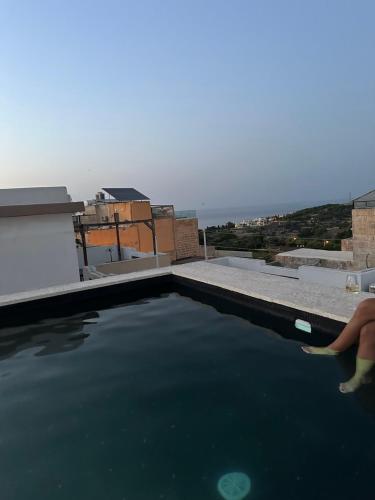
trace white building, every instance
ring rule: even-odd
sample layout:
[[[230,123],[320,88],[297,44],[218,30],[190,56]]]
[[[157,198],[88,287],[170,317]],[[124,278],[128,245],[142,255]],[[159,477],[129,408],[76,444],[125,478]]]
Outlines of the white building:
[[[84,206],[82,202],[72,203],[65,187],[42,187],[39,188],[0,189],[0,295],[57,285],[80,281],[72,218],[72,213],[83,210]]]

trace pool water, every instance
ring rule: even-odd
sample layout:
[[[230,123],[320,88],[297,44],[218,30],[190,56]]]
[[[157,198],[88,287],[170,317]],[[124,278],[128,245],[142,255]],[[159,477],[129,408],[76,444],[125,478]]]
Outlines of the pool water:
[[[63,318],[46,320],[24,327],[2,329],[0,347],[0,499],[5,500],[218,500],[217,482],[227,472],[243,472],[252,479],[249,499],[312,500],[333,498],[370,500],[374,498],[375,430],[373,414],[357,395],[340,395],[336,387],[349,376],[338,360],[308,356],[301,352],[298,341],[290,340],[239,317],[220,313],[214,308],[174,292],[103,310],[97,310]]]

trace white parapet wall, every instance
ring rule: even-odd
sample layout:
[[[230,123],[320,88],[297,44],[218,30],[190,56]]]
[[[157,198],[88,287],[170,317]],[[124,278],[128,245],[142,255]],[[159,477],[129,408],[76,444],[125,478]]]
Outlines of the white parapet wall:
[[[110,246],[112,245],[105,246],[99,245],[101,246],[87,246],[86,248],[89,267],[118,261],[118,249],[116,245]],[[126,260],[144,257],[152,257],[153,253],[140,252],[133,248],[129,247],[125,247],[121,246],[121,252],[122,260]],[[77,252],[79,264],[79,268],[83,270],[84,264],[83,248],[77,245]]]
[[[221,258],[212,259],[208,261],[209,263],[222,265],[236,268],[249,270],[267,274],[282,276],[297,279],[298,277],[298,270],[290,268],[281,267],[277,266],[273,266],[266,264],[265,260],[257,259],[253,259],[237,257],[219,257]]]
[[[320,284],[326,286],[335,287],[345,289],[346,281],[348,274],[353,274],[357,276],[358,283],[362,291],[367,292],[369,291],[369,285],[375,283],[375,268],[366,270],[356,271],[355,272],[324,268],[313,266],[301,266],[298,270],[299,279],[303,282]]]
[[[210,264],[216,264],[229,267],[248,270],[266,274],[274,275],[297,279],[302,282],[319,284],[325,286],[345,289],[346,281],[348,274],[352,274],[356,275],[360,289],[365,292],[369,292],[369,285],[375,283],[375,268],[361,271],[354,271],[342,270],[313,266],[301,266],[297,269],[267,265],[264,260],[252,259],[247,259],[235,257],[221,257],[223,258],[212,259],[207,262]]]

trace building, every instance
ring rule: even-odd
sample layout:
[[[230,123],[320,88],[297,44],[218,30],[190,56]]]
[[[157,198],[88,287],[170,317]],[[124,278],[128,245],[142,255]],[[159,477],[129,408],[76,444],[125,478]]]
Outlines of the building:
[[[39,188],[0,189],[0,295],[80,281],[72,218],[72,213],[83,210],[84,206],[82,202],[73,203],[65,187],[43,187]]]
[[[352,220],[352,230],[353,236],[352,241],[354,266],[358,269],[363,269],[369,267],[375,267],[375,190],[374,190],[358,198],[353,201]]]
[[[103,188],[102,192],[97,193],[95,200],[89,201],[80,219],[85,228],[85,239],[87,245],[96,246],[108,246],[118,244],[145,253],[159,252],[168,254],[172,261],[199,256],[198,220],[192,211],[181,212],[181,216],[175,212],[173,205],[151,205],[149,198],[133,188]],[[117,228],[114,224],[116,217],[119,223]]]

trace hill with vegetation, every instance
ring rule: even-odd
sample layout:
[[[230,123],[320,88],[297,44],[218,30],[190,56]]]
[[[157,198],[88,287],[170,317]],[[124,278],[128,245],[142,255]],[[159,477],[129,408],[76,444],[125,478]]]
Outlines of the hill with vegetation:
[[[206,229],[207,244],[220,249],[245,250],[253,251],[255,256],[259,256],[268,260],[273,260],[273,256],[277,253],[300,247],[304,247],[331,250],[341,250],[341,239],[352,237],[351,228],[352,221],[351,214],[352,206],[348,204],[327,204],[301,210],[281,216],[276,215],[266,219],[264,225],[258,226],[253,225],[239,228],[232,222],[218,227],[210,227]]]

